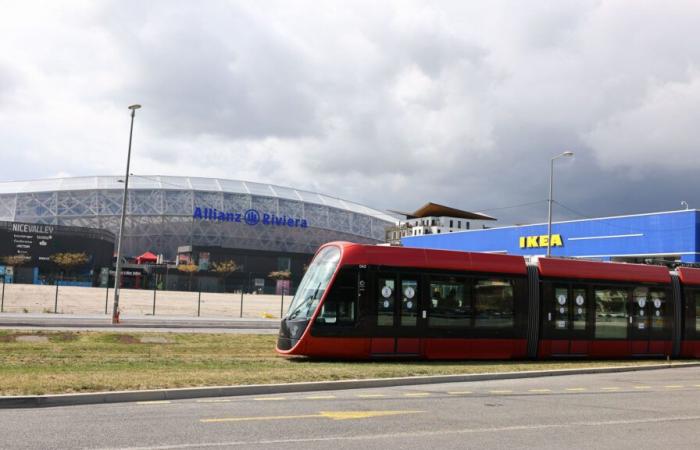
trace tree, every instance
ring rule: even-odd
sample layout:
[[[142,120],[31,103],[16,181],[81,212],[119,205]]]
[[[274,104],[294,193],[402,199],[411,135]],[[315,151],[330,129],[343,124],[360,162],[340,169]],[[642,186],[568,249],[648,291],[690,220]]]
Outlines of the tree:
[[[180,264],[177,266],[177,270],[189,274],[189,288],[187,289],[191,290],[192,288],[192,279],[193,273],[200,271],[198,265],[190,263],[191,264]]]
[[[1,258],[3,263],[8,266],[21,266],[27,263],[31,260],[31,257],[24,255],[8,255],[10,256],[5,256]]]
[[[275,271],[268,273],[268,277],[274,280],[277,280],[278,284],[278,289],[280,289],[280,280],[290,280],[291,276],[291,272],[287,270],[282,270],[280,271]],[[289,287],[289,283],[286,283],[281,286],[282,294],[283,295],[288,292]]]
[[[228,276],[235,272],[239,270],[239,267],[235,261],[231,260],[215,262],[212,265],[212,271],[220,275],[221,277],[224,290],[225,292],[225,281]]]
[[[49,258],[52,262],[58,266],[64,271],[69,271],[73,270],[78,267],[83,266],[90,260],[87,254],[83,252],[79,253],[74,253],[66,252],[64,253],[59,253],[51,255]]]
[[[238,270],[240,268],[235,261],[231,260],[226,260],[228,261],[214,262],[212,265],[212,271],[213,271],[219,274],[224,274],[228,275]]]
[[[289,280],[291,277],[291,272],[286,270],[281,270],[283,271],[275,271],[268,273],[268,277],[275,280]]]

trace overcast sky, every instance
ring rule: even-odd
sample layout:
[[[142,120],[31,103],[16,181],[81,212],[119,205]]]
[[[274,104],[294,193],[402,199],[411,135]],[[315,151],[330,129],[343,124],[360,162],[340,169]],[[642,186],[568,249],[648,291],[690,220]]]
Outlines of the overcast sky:
[[[700,209],[700,1],[619,1],[307,1],[21,1],[0,1],[0,181],[64,176],[124,174],[131,103],[142,103],[135,122],[132,173],[235,178],[314,190],[383,209],[413,210],[428,201],[494,214],[504,224],[546,221],[550,157],[570,149],[576,157],[556,160],[554,197],[569,209],[555,207],[555,219],[680,209],[682,199]]]

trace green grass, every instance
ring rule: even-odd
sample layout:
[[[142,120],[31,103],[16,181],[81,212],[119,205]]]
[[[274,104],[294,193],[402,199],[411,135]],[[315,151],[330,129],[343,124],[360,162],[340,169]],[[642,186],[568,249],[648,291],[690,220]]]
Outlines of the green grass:
[[[256,384],[427,375],[460,374],[638,364],[654,364],[660,361],[557,361],[553,362],[491,361],[428,362],[424,361],[383,361],[361,362],[335,361],[315,361],[302,358],[281,358],[274,353],[275,335],[145,333],[71,332],[17,332],[0,330],[0,395],[16,395],[205,386]],[[21,335],[47,336],[49,342],[16,342],[15,338]],[[140,337],[164,337],[169,343],[140,343]]]

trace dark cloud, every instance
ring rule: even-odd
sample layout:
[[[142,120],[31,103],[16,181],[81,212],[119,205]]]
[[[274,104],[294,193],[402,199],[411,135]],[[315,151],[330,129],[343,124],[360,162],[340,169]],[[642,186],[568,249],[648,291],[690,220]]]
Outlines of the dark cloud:
[[[0,96],[21,91],[25,97],[12,111],[0,104],[0,118],[7,140],[32,153],[0,169],[1,178],[38,177],[56,174],[121,173],[128,116],[124,106],[135,101],[145,104],[138,116],[134,172],[216,176],[271,182],[324,192],[380,208],[411,210],[429,200],[493,214],[501,224],[545,221],[550,158],[568,149],[577,153],[573,159],[557,160],[555,174],[555,217],[564,219],[674,209],[685,199],[691,206],[700,206],[700,183],[693,175],[700,165],[695,157],[700,117],[700,38],[696,32],[700,9],[693,1],[657,5],[601,1],[563,2],[435,2],[412,1],[393,5],[361,1],[353,2],[184,2],[116,2],[40,15],[18,14],[8,32],[16,41],[48,29],[20,53],[0,43],[7,56],[0,60]],[[76,155],[76,162],[62,160],[64,154]]]

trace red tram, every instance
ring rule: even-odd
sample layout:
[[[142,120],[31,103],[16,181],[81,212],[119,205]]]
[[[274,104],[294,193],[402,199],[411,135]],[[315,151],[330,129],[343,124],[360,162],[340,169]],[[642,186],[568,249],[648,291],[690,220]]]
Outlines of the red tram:
[[[662,266],[597,262],[544,258],[533,264],[518,256],[363,245],[336,241],[322,246],[314,257],[281,324],[277,346],[279,354],[355,359],[398,357],[437,359],[511,359],[570,357],[610,358],[637,357],[700,357],[700,269],[681,268],[673,272]]]

